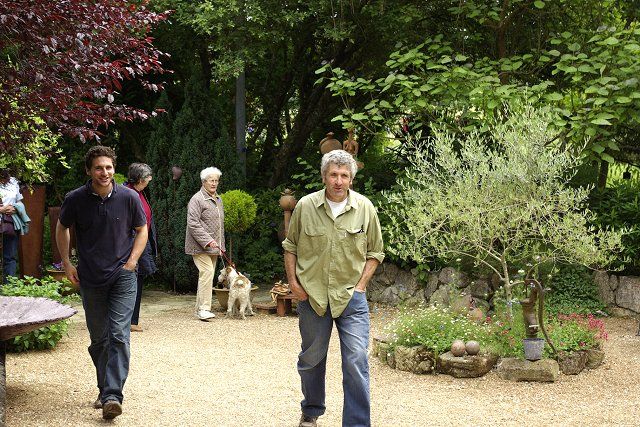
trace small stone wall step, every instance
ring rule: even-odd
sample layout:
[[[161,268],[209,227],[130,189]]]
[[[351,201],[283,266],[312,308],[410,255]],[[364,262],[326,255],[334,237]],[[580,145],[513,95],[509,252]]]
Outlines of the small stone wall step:
[[[500,378],[511,381],[551,382],[555,382],[559,376],[560,369],[557,361],[550,359],[544,359],[534,362],[516,358],[502,358],[498,365],[497,372]]]

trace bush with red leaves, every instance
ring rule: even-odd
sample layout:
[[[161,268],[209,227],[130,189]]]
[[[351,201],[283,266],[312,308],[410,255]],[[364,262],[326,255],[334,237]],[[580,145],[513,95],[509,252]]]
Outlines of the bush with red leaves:
[[[95,0],[14,0],[0,2],[0,150],[9,153],[34,136],[34,117],[40,117],[54,130],[86,141],[99,135],[98,129],[107,127],[117,119],[122,120],[146,119],[151,113],[115,101],[123,80],[138,79],[147,90],[157,91],[162,89],[162,85],[148,81],[149,75],[165,72],[160,60],[165,54],[155,48],[149,35],[152,28],[167,17],[167,13],[154,13],[146,8],[147,1]]]

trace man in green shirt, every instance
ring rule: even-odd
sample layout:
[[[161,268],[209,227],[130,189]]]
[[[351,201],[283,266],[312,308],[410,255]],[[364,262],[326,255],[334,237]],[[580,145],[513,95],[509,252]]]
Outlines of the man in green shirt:
[[[369,367],[367,357],[370,324],[368,306],[365,293],[367,284],[384,256],[380,224],[374,207],[367,198],[349,189],[358,168],[353,157],[344,150],[334,150],[322,156],[321,173],[325,188],[302,198],[294,209],[289,226],[287,237],[283,242],[285,266],[290,288],[298,300],[299,327],[302,341],[297,367],[300,374],[304,398],[301,403],[302,414],[299,427],[315,427],[317,418],[325,412],[325,379],[327,351],[334,321],[338,330],[341,346],[344,400],[342,426],[370,426]]]

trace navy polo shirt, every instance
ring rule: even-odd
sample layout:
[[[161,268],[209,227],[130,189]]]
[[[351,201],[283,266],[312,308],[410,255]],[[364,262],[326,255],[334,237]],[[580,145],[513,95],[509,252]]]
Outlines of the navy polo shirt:
[[[81,286],[86,287],[99,287],[111,284],[118,278],[122,267],[130,257],[136,232],[134,228],[146,225],[146,219],[139,196],[132,190],[113,182],[113,190],[107,198],[103,199],[93,191],[90,179],[85,185],[70,192],[66,195],[60,211],[59,222],[66,227],[75,226],[78,260],[77,268]]]

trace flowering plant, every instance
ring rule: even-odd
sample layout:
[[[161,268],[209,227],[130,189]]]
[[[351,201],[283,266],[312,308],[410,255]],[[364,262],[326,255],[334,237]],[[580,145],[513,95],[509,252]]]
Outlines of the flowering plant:
[[[59,263],[54,263],[50,264],[47,268],[47,270],[63,272],[64,270],[62,262],[57,262]]]
[[[573,313],[569,315],[560,315],[548,324],[548,328],[550,337],[558,351],[563,351],[567,352],[591,349],[601,349],[602,345],[608,338],[604,323],[602,320],[590,315],[585,316],[577,313]]]

